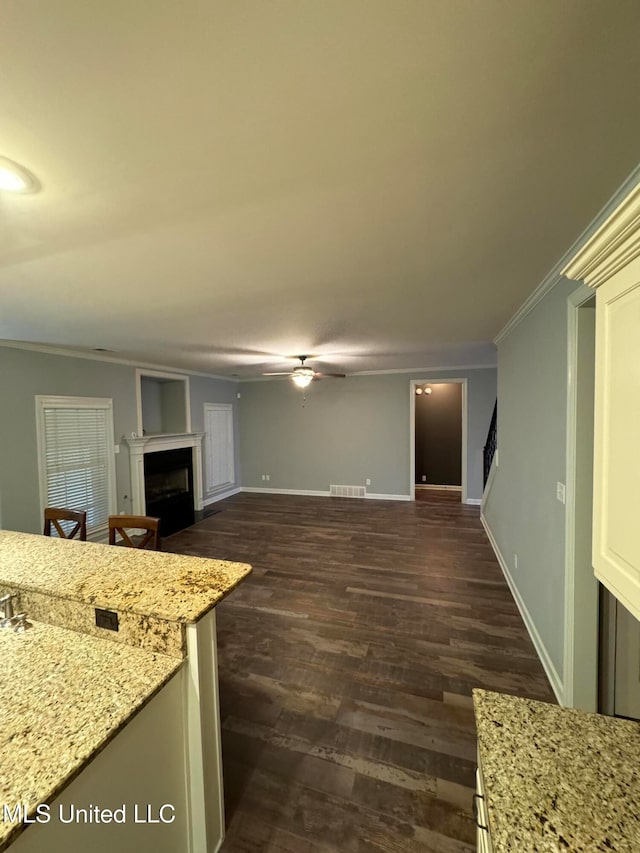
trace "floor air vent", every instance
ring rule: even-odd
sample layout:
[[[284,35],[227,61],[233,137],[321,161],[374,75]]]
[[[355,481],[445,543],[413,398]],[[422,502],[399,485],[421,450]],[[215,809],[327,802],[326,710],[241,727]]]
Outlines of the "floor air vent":
[[[353,498],[365,498],[366,490],[364,486],[336,485],[330,485],[330,496]]]

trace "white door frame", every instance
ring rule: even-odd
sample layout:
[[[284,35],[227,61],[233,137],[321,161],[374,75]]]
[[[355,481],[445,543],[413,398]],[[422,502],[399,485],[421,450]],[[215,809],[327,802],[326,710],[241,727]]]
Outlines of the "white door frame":
[[[583,284],[568,297],[567,304],[567,411],[565,537],[565,584],[563,705],[567,707],[578,707],[583,710],[596,712],[598,700],[598,584],[593,582],[593,600],[589,601],[589,608],[585,612],[584,601],[577,600],[575,579],[577,571],[584,571],[584,566],[577,566],[575,551],[576,523],[576,487],[577,400],[578,342],[578,310],[594,296],[594,289]],[[591,673],[590,684],[575,685],[574,668]],[[580,636],[588,640],[576,645],[575,640],[578,624]],[[583,663],[576,667],[576,657]]]
[[[468,379],[464,378],[446,378],[442,377],[432,378],[427,377],[419,379],[412,379],[409,383],[410,407],[410,431],[409,442],[410,448],[409,471],[409,492],[410,500],[415,501],[415,390],[418,385],[431,384],[449,384],[458,383],[462,385],[462,419],[461,462],[461,500],[462,504],[467,504],[467,445],[468,423],[467,388]]]

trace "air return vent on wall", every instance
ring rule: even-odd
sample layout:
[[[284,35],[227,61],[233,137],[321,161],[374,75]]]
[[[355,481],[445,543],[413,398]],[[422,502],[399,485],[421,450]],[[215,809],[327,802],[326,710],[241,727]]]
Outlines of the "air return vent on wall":
[[[354,498],[365,498],[366,490],[364,486],[336,485],[330,485],[330,496]]]

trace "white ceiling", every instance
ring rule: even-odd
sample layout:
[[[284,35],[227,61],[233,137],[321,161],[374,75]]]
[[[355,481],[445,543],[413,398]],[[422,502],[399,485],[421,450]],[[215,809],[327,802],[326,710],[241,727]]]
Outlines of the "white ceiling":
[[[278,356],[310,352],[322,356],[315,365],[356,371],[492,360],[490,341],[608,199],[639,160],[640,17],[636,0],[292,0],[108,0],[3,0],[0,33],[0,154],[29,167],[43,184],[39,195],[0,197],[0,338],[88,349],[105,346],[125,358],[225,375],[254,376],[283,362]]]

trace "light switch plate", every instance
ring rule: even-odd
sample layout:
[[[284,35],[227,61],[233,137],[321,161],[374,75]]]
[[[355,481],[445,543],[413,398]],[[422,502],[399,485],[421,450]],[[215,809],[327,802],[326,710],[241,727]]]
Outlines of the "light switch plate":
[[[557,488],[556,492],[557,500],[564,504],[566,499],[565,484],[558,481],[557,484]]]

